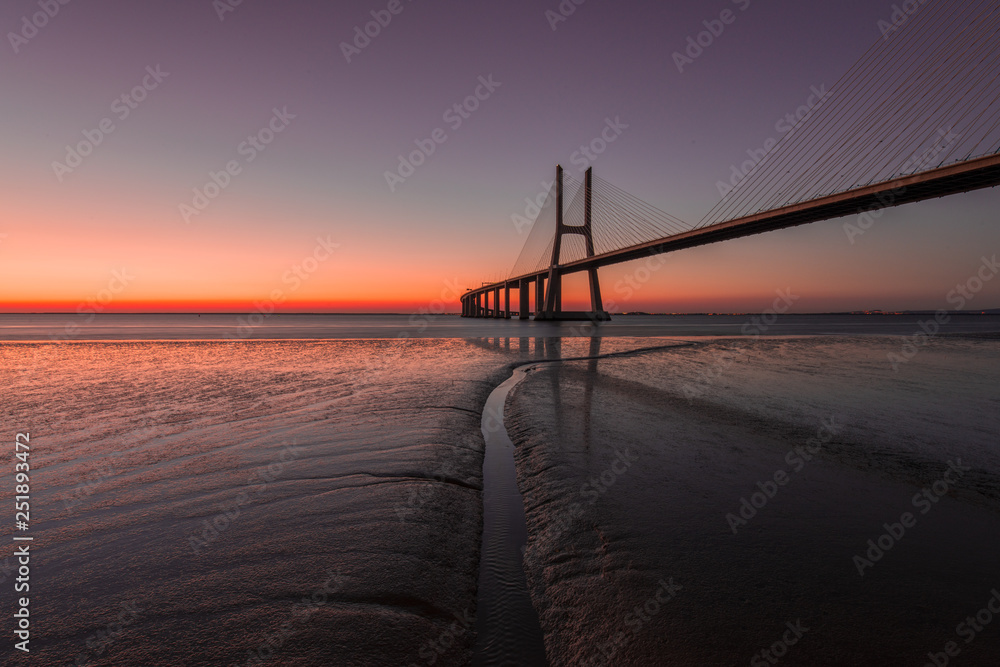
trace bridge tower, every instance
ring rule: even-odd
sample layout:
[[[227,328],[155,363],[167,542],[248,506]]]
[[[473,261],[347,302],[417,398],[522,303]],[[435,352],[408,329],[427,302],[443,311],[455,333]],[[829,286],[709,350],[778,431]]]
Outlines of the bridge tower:
[[[584,221],[583,225],[565,225],[563,218],[564,207],[563,178],[563,168],[557,164],[556,193],[556,212],[557,220],[551,260],[545,287],[544,305],[536,315],[535,320],[577,320],[610,321],[610,314],[604,311],[597,269],[588,269],[588,274],[591,299],[591,311],[562,311],[562,274],[560,266],[561,242],[562,236],[566,234],[579,234],[585,237],[587,257],[593,257],[595,253],[592,230],[593,168],[588,168],[585,178]]]

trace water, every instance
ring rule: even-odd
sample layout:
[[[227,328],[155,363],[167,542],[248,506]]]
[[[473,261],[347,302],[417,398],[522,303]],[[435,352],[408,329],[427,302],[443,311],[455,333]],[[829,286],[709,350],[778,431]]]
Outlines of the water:
[[[478,597],[477,638],[473,666],[547,666],[543,634],[527,583],[522,560],[528,537],[523,497],[518,489],[514,447],[503,424],[506,399],[516,386],[543,363],[552,364],[579,359],[597,360],[636,353],[640,354],[650,349],[631,346],[627,350],[601,355],[602,338],[590,338],[586,357],[565,356],[562,346],[555,341],[547,351],[549,359],[516,368],[512,376],[492,392],[484,408],[482,429],[486,446],[483,470],[484,492],[484,520]]]
[[[525,369],[517,369],[512,376],[491,393],[485,407],[482,428],[486,445],[483,467],[484,489],[483,499],[484,517],[478,596],[477,623],[477,641],[473,663],[475,667],[485,666],[543,667],[547,665],[541,627],[532,604],[522,565],[522,554],[527,541],[527,532],[522,495],[518,491],[513,446],[503,426],[504,405],[511,389],[525,377]]]
[[[920,331],[919,321],[929,319],[928,315],[782,315],[770,326],[760,327],[755,315],[651,315],[617,316],[610,322],[594,327],[585,322],[544,322],[463,318],[452,315],[313,315],[279,314],[268,316],[250,314],[197,315],[177,314],[151,315],[107,314],[81,316],[72,314],[0,315],[0,341],[191,340],[414,338],[494,338],[602,336],[613,337],[662,336],[740,336],[749,332],[770,335],[855,335],[859,334],[911,336]],[[945,333],[991,332],[1000,330],[1000,314],[977,315],[952,314],[952,320],[942,328]]]

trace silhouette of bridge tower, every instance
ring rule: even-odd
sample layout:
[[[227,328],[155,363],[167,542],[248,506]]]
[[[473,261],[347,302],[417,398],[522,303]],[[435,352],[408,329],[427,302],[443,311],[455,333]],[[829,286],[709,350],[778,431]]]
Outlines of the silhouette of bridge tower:
[[[967,3],[930,3],[895,31],[891,40],[878,40],[832,88],[826,98],[804,117],[697,223],[683,222],[587,171],[582,184],[557,167],[554,201],[550,192],[507,279],[470,290],[462,297],[462,316],[511,318],[510,289],[519,290],[519,319],[530,319],[530,294],[533,290],[535,320],[606,320],[597,270],[604,266],[839,217],[854,216],[858,225],[867,224],[885,208],[1000,185],[1000,30],[1000,5],[994,0],[972,0]],[[567,312],[562,309],[564,276],[587,271],[592,305],[589,312]],[[566,183],[575,190],[568,207],[564,206]]]
[[[565,251],[562,238],[567,235],[581,236],[583,241],[583,254],[570,252],[572,259],[594,258],[596,254],[593,213],[594,205],[594,180],[592,167],[586,171],[584,182],[574,201],[580,206],[571,206],[582,220],[579,224],[571,224],[566,220],[565,173],[562,165],[557,165],[553,196],[551,192],[541,210],[552,215],[554,224],[553,231],[542,254],[548,259],[542,264],[533,265],[530,275],[514,276],[507,280],[470,291],[463,299],[463,316],[509,319],[514,315],[510,305],[510,290],[517,289],[519,298],[518,317],[523,320],[531,319],[554,321],[609,321],[611,316],[604,310],[597,267],[587,268],[591,307],[590,311],[565,311],[562,306]],[[533,237],[546,233],[549,227],[545,221],[537,220],[532,232]],[[530,254],[531,237],[521,255]],[[534,308],[530,307],[534,293]]]
[[[591,312],[571,312],[562,310],[562,273],[560,267],[562,237],[567,234],[578,234],[584,237],[587,257],[594,257],[595,253],[593,234],[593,167],[588,168],[585,175],[584,206],[584,221],[582,225],[569,225],[564,222],[564,172],[561,165],[557,165],[556,188],[556,227],[550,264],[544,292],[544,306],[536,315],[536,320],[582,320],[605,321],[610,320],[610,316],[603,308],[597,267],[587,268],[591,300]],[[521,290],[522,306],[524,306],[527,289]],[[522,319],[525,319],[526,306],[520,311]]]

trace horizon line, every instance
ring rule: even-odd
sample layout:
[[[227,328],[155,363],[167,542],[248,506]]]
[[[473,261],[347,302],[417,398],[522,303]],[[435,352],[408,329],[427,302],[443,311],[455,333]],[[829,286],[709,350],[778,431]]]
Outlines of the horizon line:
[[[0,311],[0,315],[64,315],[77,317],[82,316],[139,315],[214,315],[239,316],[249,314],[245,311],[127,311],[96,313],[90,312],[82,313],[67,311]],[[376,315],[395,316],[413,316],[442,317],[461,316],[461,311],[439,313],[382,311],[360,312],[287,311],[268,314],[266,317],[297,315],[322,316],[372,316]],[[826,315],[864,315],[877,316],[923,314],[933,314],[939,311],[932,309],[916,309],[894,310],[867,309],[865,310],[833,311],[820,311],[785,313],[778,315],[784,317]],[[733,311],[729,312],[713,311],[667,312],[637,311],[617,311],[609,314],[620,316],[634,316],[638,315],[657,316],[734,316],[761,315],[756,311]],[[987,308],[972,310],[945,310],[949,315],[1000,315],[1000,308]],[[473,319],[504,319],[502,318],[469,318]],[[517,314],[518,310],[510,313]]]

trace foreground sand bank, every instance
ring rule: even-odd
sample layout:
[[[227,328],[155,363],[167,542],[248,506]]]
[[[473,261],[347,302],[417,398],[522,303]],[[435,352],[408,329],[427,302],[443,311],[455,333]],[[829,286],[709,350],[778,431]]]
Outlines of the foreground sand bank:
[[[986,627],[967,644],[957,625],[983,608],[1000,582],[1000,349],[994,340],[936,340],[897,372],[886,359],[900,342],[891,338],[815,338],[755,341],[722,341],[628,358],[540,366],[507,399],[508,430],[516,445],[520,487],[525,498],[529,536],[525,568],[553,664],[749,664],[766,650],[786,664],[922,664],[953,640],[968,664],[979,664],[1000,653],[1000,632]],[[895,527],[908,512],[912,526]],[[868,539],[889,549],[870,551]],[[927,487],[933,497],[917,497]]]

